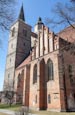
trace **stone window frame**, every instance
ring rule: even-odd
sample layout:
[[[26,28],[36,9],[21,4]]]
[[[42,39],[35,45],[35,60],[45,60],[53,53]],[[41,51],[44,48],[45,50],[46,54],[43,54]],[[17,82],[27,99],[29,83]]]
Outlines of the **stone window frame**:
[[[27,30],[25,29],[23,29],[23,34],[26,38],[27,36]]]

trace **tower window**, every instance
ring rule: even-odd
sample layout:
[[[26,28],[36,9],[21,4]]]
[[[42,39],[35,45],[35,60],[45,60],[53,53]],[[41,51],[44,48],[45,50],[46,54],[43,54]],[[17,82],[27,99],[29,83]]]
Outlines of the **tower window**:
[[[15,26],[12,30],[12,38],[14,36],[15,32]]]
[[[27,30],[23,29],[23,34],[26,38],[27,36]]]
[[[72,65],[69,65],[68,71],[70,72],[68,73],[72,73]]]
[[[11,63],[11,59],[10,57],[10,61]]]
[[[10,78],[10,74],[8,74],[8,80]]]
[[[11,44],[11,48],[13,48],[13,44]]]

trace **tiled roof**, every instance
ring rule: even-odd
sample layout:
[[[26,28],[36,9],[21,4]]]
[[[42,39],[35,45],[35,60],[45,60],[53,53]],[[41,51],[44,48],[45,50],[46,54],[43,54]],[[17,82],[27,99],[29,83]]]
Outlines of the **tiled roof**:
[[[30,54],[17,68],[15,69],[17,70],[23,67],[28,64],[29,64],[31,58]]]

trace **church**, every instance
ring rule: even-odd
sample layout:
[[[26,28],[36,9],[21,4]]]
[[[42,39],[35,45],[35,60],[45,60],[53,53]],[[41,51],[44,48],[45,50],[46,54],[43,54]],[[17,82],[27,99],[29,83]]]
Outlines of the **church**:
[[[10,27],[10,32],[8,44],[8,50],[7,55],[5,72],[4,85],[4,90],[6,90],[8,85],[12,91],[13,90],[17,92],[14,98],[15,103],[19,103],[32,109],[39,110],[61,111],[74,110],[75,110],[75,54],[71,52],[70,51],[69,45],[73,44],[73,37],[75,41],[75,33],[72,27],[68,27],[63,31],[62,31],[57,34],[53,32],[43,23],[41,18],[40,17],[34,27],[34,33],[32,30],[31,26],[26,23],[25,20],[23,6],[22,6],[18,20],[12,24],[11,29]]]

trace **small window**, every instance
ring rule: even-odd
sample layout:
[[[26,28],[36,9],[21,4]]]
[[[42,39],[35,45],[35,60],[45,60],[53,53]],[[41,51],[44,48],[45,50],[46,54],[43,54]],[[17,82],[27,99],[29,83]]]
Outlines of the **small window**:
[[[58,44],[55,44],[55,50],[59,49],[58,48]]]
[[[11,59],[10,57],[10,61],[11,63]]]
[[[12,38],[14,36],[15,32],[15,26],[12,30]]]
[[[11,48],[13,48],[13,44],[11,44]]]
[[[37,82],[37,65],[36,63],[33,69],[33,84]]]
[[[8,74],[8,80],[10,78],[10,74]]]
[[[35,103],[37,103],[37,94],[35,97]]]
[[[68,73],[72,73],[72,65],[69,65],[68,71],[70,72]]]
[[[73,84],[73,75],[69,75],[70,79],[70,83]]]
[[[48,103],[51,103],[51,97],[49,93],[48,96]]]
[[[24,45],[25,47],[25,42]]]
[[[23,29],[23,34],[26,38],[27,36],[27,30]]]

